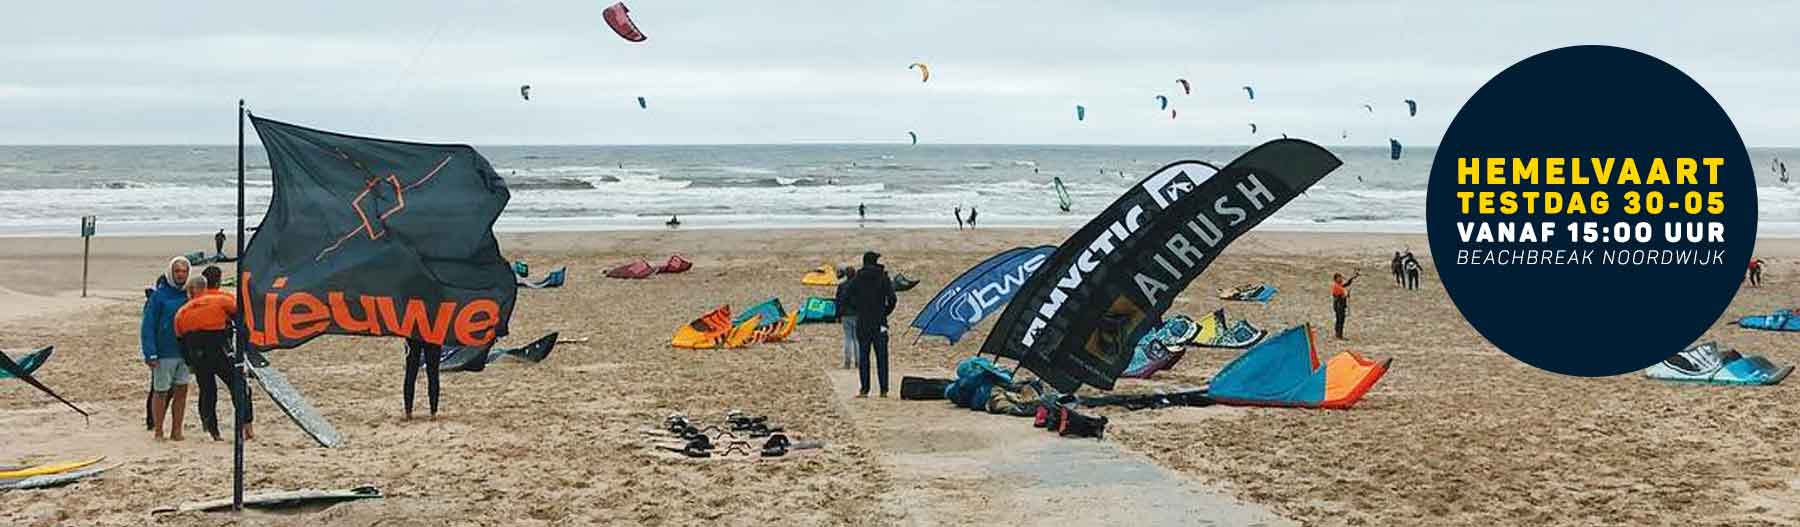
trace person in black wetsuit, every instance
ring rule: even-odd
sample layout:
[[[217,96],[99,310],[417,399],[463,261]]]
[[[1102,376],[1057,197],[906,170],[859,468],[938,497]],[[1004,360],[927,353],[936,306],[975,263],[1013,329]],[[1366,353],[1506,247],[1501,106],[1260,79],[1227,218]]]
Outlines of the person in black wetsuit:
[[[958,206],[953,209],[953,214],[957,222],[959,231],[964,229],[964,220],[963,216],[961,212],[961,208],[962,207]]]
[[[879,262],[880,254],[871,251],[864,254],[862,266],[851,279],[846,295],[857,314],[856,327],[859,351],[858,363],[860,384],[859,397],[866,397],[869,392],[869,382],[871,351],[876,365],[881,398],[888,395],[888,335],[887,317],[895,308],[897,301],[891,279]]]
[[[1331,291],[1335,321],[1334,328],[1335,338],[1341,340],[1345,339],[1343,330],[1347,315],[1349,288],[1355,279],[1359,277],[1359,273],[1355,273],[1347,279],[1340,273],[1334,273]]]
[[[1392,274],[1395,280],[1397,285],[1405,285],[1403,274],[1403,259],[1400,252],[1396,251],[1393,255],[1390,268]]]
[[[214,236],[215,246],[215,255],[222,257],[223,255],[223,248],[227,238],[227,236],[221,228]]]
[[[858,209],[859,219],[859,223],[866,220],[866,204],[859,203]]]
[[[975,207],[971,207],[967,220],[968,225],[971,230],[975,230],[976,226],[977,209]]]
[[[438,408],[440,390],[439,369],[442,356],[442,346],[416,339],[408,338],[405,376],[403,389],[404,395],[404,419],[412,419],[415,394],[415,386],[419,368],[423,366],[427,375],[429,409],[431,418],[435,418]]]
[[[1419,286],[1419,278],[1423,267],[1409,250],[1402,258],[1402,267],[1405,278],[1405,287],[1409,290],[1417,290]]]

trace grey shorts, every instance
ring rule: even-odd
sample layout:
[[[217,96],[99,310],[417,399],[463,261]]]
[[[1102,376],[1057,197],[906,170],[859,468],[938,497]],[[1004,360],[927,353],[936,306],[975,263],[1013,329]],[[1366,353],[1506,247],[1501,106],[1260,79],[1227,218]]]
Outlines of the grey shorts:
[[[189,384],[191,373],[183,358],[162,358],[157,360],[157,365],[152,371],[152,390],[158,392],[167,392],[175,386],[183,386]]]

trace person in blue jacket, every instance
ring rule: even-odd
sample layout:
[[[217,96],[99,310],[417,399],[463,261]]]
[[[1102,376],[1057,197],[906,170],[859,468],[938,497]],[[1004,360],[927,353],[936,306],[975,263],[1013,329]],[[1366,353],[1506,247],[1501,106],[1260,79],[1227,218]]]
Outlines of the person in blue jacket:
[[[188,297],[183,287],[189,279],[190,265],[186,258],[176,257],[169,262],[164,274],[157,279],[144,305],[140,331],[142,357],[151,374],[152,393],[152,425],[155,439],[162,440],[164,436],[164,422],[169,423],[169,440],[182,441],[182,423],[184,419],[187,387],[190,375],[175,334],[174,321],[177,312],[186,302]]]

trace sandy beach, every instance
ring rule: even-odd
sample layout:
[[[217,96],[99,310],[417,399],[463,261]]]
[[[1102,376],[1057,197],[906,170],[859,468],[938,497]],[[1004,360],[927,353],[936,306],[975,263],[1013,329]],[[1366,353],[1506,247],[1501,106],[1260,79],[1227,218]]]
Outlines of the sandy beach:
[[[1067,452],[1023,419],[975,414],[943,403],[849,398],[851,375],[838,369],[840,334],[835,324],[801,326],[790,342],[738,350],[694,351],[669,347],[672,330],[720,303],[742,308],[776,295],[789,307],[830,290],[800,285],[799,276],[823,262],[851,263],[866,249],[880,250],[888,267],[924,281],[901,297],[893,322],[902,327],[940,287],[974,263],[1007,247],[1061,242],[1068,230],[821,229],[506,234],[502,252],[539,270],[568,265],[571,281],[561,290],[521,290],[507,345],[520,345],[550,331],[589,342],[562,345],[542,364],[502,362],[481,373],[446,373],[442,413],[434,420],[401,421],[402,344],[397,340],[329,337],[269,356],[349,440],[344,449],[320,449],[257,392],[258,439],[247,445],[247,485],[253,490],[379,486],[388,499],[346,504],[312,515],[245,514],[239,525],[946,525],[1139,523],[1133,493],[1076,479],[1049,490],[1045,467],[1098,461],[1146,467],[1125,482],[1219,501],[1141,524],[1377,526],[1800,525],[1800,468],[1791,427],[1800,417],[1800,395],[1793,387],[1731,388],[1658,384],[1634,375],[1585,380],[1544,373],[1498,352],[1467,325],[1429,271],[1421,291],[1403,291],[1386,274],[1391,251],[1410,246],[1433,268],[1423,235],[1256,232],[1231,246],[1179,299],[1174,311],[1197,316],[1219,307],[1216,288],[1264,280],[1282,289],[1271,304],[1227,304],[1228,313],[1273,331],[1304,322],[1330,330],[1329,274],[1357,270],[1347,342],[1321,341],[1327,352],[1348,348],[1395,364],[1358,407],[1345,411],[1214,407],[1102,412],[1112,419],[1107,439],[1073,457],[1028,452]],[[100,478],[57,489],[0,493],[0,525],[220,525],[231,517],[202,514],[149,515],[154,507],[229,494],[231,445],[208,440],[190,408],[185,442],[152,442],[140,419],[146,376],[137,345],[141,292],[170,256],[211,246],[210,236],[94,238],[89,298],[80,299],[81,241],[77,238],[11,238],[0,242],[0,344],[11,355],[53,343],[58,353],[36,376],[94,414],[89,422],[20,382],[0,380],[0,465],[101,455],[122,466]],[[774,461],[684,460],[655,453],[641,432],[674,411],[714,420],[731,408],[769,416],[798,438],[826,442],[821,451]],[[1707,338],[1785,364],[1800,362],[1792,335],[1736,329],[1724,322],[1793,305],[1800,278],[1800,240],[1761,240],[1756,254],[1771,263],[1764,288],[1744,288]],[[984,339],[993,316],[958,345],[893,339],[894,383],[904,374],[943,376]],[[1200,350],[1154,381],[1122,381],[1119,391],[1204,382],[1237,352]],[[638,281],[604,279],[604,269],[640,257],[656,262],[672,253],[695,261],[693,272]]]

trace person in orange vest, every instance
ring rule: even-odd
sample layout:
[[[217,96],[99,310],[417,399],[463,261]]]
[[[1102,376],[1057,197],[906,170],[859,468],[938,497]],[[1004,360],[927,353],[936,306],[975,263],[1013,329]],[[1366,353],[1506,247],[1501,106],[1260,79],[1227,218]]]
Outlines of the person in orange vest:
[[[1340,273],[1334,273],[1331,291],[1335,320],[1334,329],[1336,338],[1340,340],[1345,339],[1343,330],[1347,315],[1349,288],[1353,282],[1361,274],[1355,273],[1347,279]]]
[[[237,311],[236,296],[219,288],[222,272],[217,266],[209,266],[187,283],[189,299],[176,313],[174,327],[186,361],[193,373],[198,392],[200,418],[204,429],[216,441],[222,440],[217,414],[217,382],[223,380],[236,412],[242,416],[244,438],[248,440],[254,437],[252,406],[242,371],[233,365],[233,324]]]

